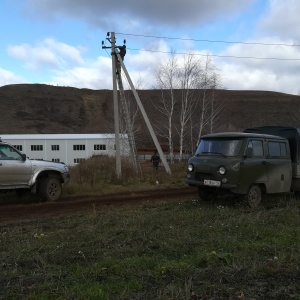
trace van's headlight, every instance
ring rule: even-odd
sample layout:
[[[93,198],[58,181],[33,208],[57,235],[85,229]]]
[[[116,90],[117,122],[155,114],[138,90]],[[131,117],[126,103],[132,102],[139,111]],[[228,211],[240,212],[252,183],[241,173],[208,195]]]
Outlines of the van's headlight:
[[[193,164],[189,164],[188,167],[188,171],[191,172],[195,169],[194,168]]]
[[[224,166],[222,166],[220,167],[219,168],[218,172],[220,175],[224,175],[226,172],[226,168]]]

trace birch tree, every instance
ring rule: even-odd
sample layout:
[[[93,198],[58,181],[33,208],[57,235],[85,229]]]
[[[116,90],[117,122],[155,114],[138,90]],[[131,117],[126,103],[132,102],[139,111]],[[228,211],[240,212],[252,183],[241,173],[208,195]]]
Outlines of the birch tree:
[[[188,132],[187,129],[188,122],[191,118],[191,115],[195,108],[196,103],[196,99],[194,95],[194,90],[196,89],[201,71],[200,62],[193,53],[188,53],[184,58],[181,66],[179,69],[179,76],[181,96],[180,100],[181,100],[180,106],[179,117],[179,130],[178,128],[179,136],[179,160],[181,161],[183,157],[183,153],[184,139]]]
[[[211,61],[207,55],[207,57],[205,63],[203,74],[202,76],[203,78],[199,83],[199,87],[203,92],[202,98],[200,101],[200,110],[201,112],[198,125],[198,133],[197,140],[199,141],[200,138],[202,134],[204,127],[208,124],[209,120],[209,118],[207,118],[208,112],[208,102],[207,91],[210,87],[211,81],[210,74],[211,76]]]
[[[156,121],[156,126],[157,134],[168,140],[171,163],[174,163],[174,141],[178,142],[179,150],[179,160],[183,159],[184,148],[189,149],[193,154],[196,144],[204,131],[213,132],[222,108],[216,100],[214,90],[219,86],[219,82],[215,67],[208,55],[204,63],[192,52],[184,56],[182,60],[173,54],[167,61],[159,65],[156,72],[156,79],[157,87],[160,89],[161,95],[153,104],[163,117]]]
[[[161,120],[155,125],[157,132],[157,134],[167,139],[169,148],[169,152],[170,162],[173,163],[174,161],[174,154],[173,137],[174,139],[173,124],[175,106],[177,99],[175,91],[179,87],[178,74],[178,68],[176,56],[173,52],[171,56],[165,63],[160,64],[155,73],[155,77],[157,86],[160,90],[161,97],[157,99],[157,101],[153,102],[154,107],[166,118]]]
[[[212,133],[216,129],[217,129],[224,124],[222,124],[222,119],[219,118],[225,107],[224,103],[220,100],[216,101],[216,90],[221,87],[220,86],[219,80],[217,74],[215,73],[212,78],[213,84],[211,88],[211,92],[210,105],[209,112],[210,110],[209,117],[210,121],[209,122],[209,132]]]
[[[189,114],[189,140],[190,150],[192,154],[195,150],[195,148],[198,143],[201,136],[206,132],[212,132],[219,127],[221,119],[219,117],[224,108],[224,106],[220,99],[216,99],[216,95],[215,91],[222,86],[221,85],[218,75],[216,71],[217,70],[210,57],[208,55],[205,60],[201,62],[201,66],[198,72],[197,88],[197,92],[195,105],[193,110]]]

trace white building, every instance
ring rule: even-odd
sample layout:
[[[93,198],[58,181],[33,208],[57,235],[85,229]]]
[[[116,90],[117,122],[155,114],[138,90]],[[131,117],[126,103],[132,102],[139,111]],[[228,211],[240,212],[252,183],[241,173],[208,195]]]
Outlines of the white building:
[[[20,151],[26,154],[31,159],[48,160],[58,162],[63,162],[69,165],[74,165],[94,155],[104,155],[115,156],[115,134],[11,134],[9,135],[0,135],[0,139],[12,145]],[[129,146],[127,136],[122,135],[120,139],[121,156],[129,156]]]

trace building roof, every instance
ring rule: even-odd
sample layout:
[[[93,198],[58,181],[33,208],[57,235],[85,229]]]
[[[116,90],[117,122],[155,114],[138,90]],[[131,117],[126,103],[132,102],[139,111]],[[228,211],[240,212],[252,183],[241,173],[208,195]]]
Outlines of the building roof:
[[[60,140],[81,139],[113,139],[115,138],[115,134],[7,134],[9,135],[4,134],[0,135],[0,139],[5,140],[13,140],[18,139],[16,140],[22,139],[27,140],[31,139],[38,140],[43,140],[41,139],[48,140]],[[120,137],[128,138],[127,137],[127,135],[120,135]]]

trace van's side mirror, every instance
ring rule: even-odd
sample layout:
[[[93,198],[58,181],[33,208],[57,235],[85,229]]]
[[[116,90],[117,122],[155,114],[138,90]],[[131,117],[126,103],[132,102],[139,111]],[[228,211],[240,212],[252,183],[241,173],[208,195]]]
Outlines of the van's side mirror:
[[[245,152],[245,156],[244,154],[245,157],[250,157],[250,159],[253,155],[253,148],[249,147],[248,147]]]
[[[26,161],[27,158],[25,153],[24,155],[22,152],[21,156],[23,161]]]

